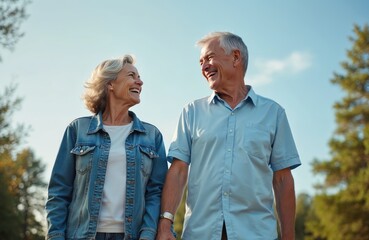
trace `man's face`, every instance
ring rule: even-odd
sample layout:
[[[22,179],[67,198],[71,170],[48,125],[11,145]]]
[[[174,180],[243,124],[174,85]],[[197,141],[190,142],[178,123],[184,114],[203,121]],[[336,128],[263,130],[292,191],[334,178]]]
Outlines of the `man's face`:
[[[231,78],[234,72],[233,61],[233,55],[231,54],[227,55],[223,49],[219,45],[219,40],[215,39],[210,41],[203,46],[201,50],[200,59],[200,63],[203,76],[205,77],[211,89],[216,91],[222,89],[226,83],[229,78]]]

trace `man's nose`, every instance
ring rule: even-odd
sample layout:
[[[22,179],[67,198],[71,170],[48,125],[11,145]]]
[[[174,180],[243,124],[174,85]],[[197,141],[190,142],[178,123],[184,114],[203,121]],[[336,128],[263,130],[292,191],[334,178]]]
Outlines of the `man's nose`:
[[[203,63],[201,67],[203,72],[208,70],[209,69],[209,65],[206,61],[205,63]]]

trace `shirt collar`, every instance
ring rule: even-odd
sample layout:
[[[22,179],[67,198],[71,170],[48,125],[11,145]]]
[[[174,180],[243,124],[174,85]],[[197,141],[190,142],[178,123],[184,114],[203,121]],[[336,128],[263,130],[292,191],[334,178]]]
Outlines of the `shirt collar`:
[[[247,85],[246,86],[248,90],[248,94],[246,96],[242,101],[244,101],[249,102],[255,106],[256,106],[258,98],[252,87],[253,86]],[[210,104],[214,104],[218,101],[223,101],[215,92],[214,90],[210,96],[209,95],[208,102]]]

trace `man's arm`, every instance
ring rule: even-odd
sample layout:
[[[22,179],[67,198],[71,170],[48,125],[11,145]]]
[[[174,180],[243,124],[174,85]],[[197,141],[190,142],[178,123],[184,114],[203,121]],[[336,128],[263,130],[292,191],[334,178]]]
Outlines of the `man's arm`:
[[[273,179],[273,185],[276,203],[276,207],[278,216],[280,223],[280,229],[282,240],[295,240],[295,210],[296,206],[295,199],[294,180],[290,170],[291,169],[287,168],[274,172]]]
[[[187,182],[188,168],[188,164],[184,162],[177,159],[174,159],[168,171],[165,182],[162,195],[161,206],[161,212],[168,212],[174,215],[181,201],[185,187]],[[172,223],[169,219],[163,218],[159,221],[157,240],[175,240],[175,239],[171,231],[171,227]]]

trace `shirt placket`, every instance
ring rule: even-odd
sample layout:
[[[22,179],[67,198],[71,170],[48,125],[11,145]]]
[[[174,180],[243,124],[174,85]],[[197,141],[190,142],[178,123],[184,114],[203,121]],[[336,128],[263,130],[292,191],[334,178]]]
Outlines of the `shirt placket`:
[[[232,194],[230,186],[231,182],[231,174],[232,174],[231,170],[233,158],[233,154],[235,137],[235,129],[236,117],[234,111],[231,111],[228,118],[225,149],[226,150],[224,162],[223,167],[224,165],[223,175],[222,198],[223,211],[224,219],[226,223],[230,221],[229,210],[230,202],[230,198]]]

